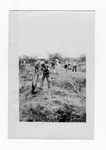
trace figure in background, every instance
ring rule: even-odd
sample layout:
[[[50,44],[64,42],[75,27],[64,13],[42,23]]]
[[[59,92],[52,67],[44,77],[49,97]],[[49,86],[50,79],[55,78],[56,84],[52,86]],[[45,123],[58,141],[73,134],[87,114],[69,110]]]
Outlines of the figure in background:
[[[68,64],[66,63],[65,62],[64,66],[63,66],[67,73],[68,69]]]
[[[77,64],[76,60],[73,60],[73,71],[75,71],[76,73],[77,69]]]
[[[60,63],[58,59],[56,59],[55,62],[55,71],[57,74],[60,70]]]

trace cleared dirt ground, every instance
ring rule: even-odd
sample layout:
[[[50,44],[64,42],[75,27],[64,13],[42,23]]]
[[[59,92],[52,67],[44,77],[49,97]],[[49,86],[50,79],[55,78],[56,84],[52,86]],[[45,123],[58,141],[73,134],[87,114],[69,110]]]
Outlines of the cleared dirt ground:
[[[34,122],[38,121],[43,122],[86,122],[86,73],[82,71],[78,72],[67,71],[67,72],[63,69],[61,70],[57,73],[52,73],[51,76],[51,89],[49,90],[48,91],[46,79],[43,87],[43,91],[38,88],[36,90],[38,91],[34,94],[31,94],[31,91],[32,77],[34,73],[34,66],[30,66],[29,64],[25,64],[27,65],[21,67],[19,71],[19,120],[22,121],[27,122],[25,121]],[[84,69],[87,67],[83,65],[79,70]],[[40,84],[40,80],[39,83],[37,84]]]

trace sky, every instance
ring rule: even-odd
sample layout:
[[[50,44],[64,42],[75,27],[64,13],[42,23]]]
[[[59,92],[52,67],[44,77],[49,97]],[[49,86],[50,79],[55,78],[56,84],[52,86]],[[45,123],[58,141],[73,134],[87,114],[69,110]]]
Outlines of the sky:
[[[18,43],[18,48],[19,56],[25,55],[32,56],[36,56],[42,58],[47,58],[49,53],[54,53],[59,52],[62,56],[67,57],[77,57],[81,55],[81,54],[85,54],[91,49],[93,40],[92,39],[94,32],[94,12],[90,11],[60,11],[11,11],[10,16],[10,32],[14,32],[14,36],[16,32],[16,36],[15,38],[11,38],[10,43],[12,45],[14,40]]]

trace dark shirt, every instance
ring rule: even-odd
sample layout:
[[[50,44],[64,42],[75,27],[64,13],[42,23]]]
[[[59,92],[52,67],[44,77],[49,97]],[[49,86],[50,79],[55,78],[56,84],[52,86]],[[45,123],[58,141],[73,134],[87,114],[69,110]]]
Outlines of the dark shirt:
[[[50,72],[49,69],[49,65],[44,63],[44,64],[41,65],[41,71],[42,71],[44,76],[49,76]]]

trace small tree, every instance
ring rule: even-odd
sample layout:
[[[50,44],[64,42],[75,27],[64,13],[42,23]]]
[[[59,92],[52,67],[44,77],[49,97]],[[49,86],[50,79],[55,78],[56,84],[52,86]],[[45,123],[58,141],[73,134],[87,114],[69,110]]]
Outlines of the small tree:
[[[35,55],[34,57],[30,57],[29,60],[30,65],[35,65],[33,64],[37,61],[37,57]]]
[[[84,54],[80,56],[80,61],[82,62],[86,62],[86,55]]]
[[[29,63],[29,57],[27,55],[23,55],[22,57],[23,63],[25,60],[25,63]]]
[[[55,61],[57,58],[60,62],[62,59],[62,58],[61,54],[57,53],[53,53],[55,54],[48,54],[49,56],[49,60],[51,61]]]

